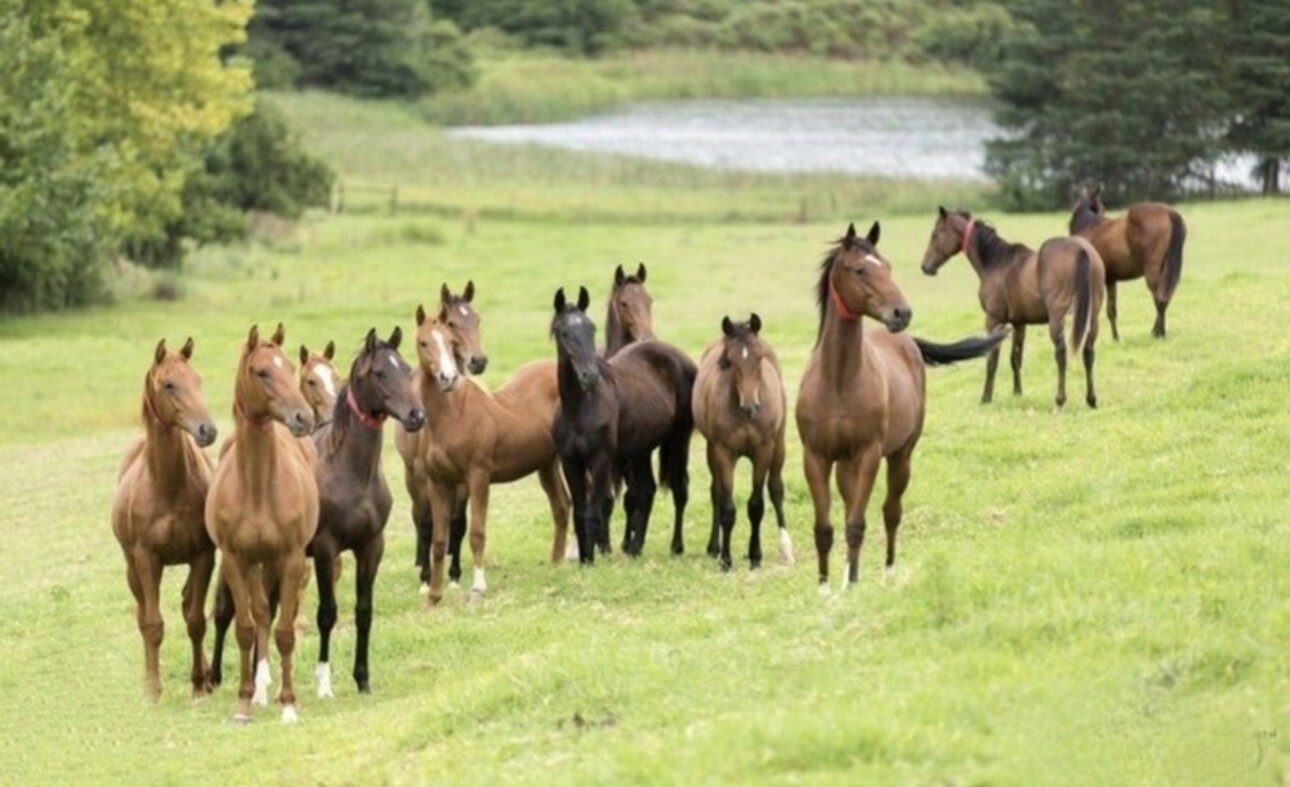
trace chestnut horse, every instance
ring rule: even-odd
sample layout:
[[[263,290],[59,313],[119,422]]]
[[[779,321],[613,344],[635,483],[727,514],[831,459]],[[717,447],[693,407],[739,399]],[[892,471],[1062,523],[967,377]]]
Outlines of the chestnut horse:
[[[746,457],[752,462],[752,488],[747,509],[750,527],[748,558],[753,569],[759,567],[762,558],[760,528],[765,509],[764,490],[769,479],[769,490],[777,521],[781,554],[787,562],[792,563],[792,547],[783,512],[784,487],[782,474],[785,457],[786,400],[779,363],[772,347],[760,337],[761,319],[754,312],[748,322],[734,323],[727,315],[722,322],[723,337],[706,350],[700,362],[694,386],[692,404],[696,429],[706,437],[713,513],[708,554],[718,558],[724,571],[732,567],[730,539],[736,517],[733,496],[734,468],[739,458]]]
[[[887,537],[886,567],[894,567],[896,539],[902,511],[901,500],[910,480],[912,456],[923,427],[925,410],[925,364],[950,363],[987,354],[1006,334],[966,339],[951,345],[940,345],[902,335],[913,314],[892,278],[890,265],[876,249],[881,229],[876,221],[865,238],[858,237],[853,224],[824,258],[816,288],[819,316],[817,339],[801,381],[796,407],[796,419],[804,450],[804,469],[814,508],[814,532],[821,591],[827,590],[829,553],[834,542],[830,514],[829,475],[837,465],[837,484],[843,498],[848,552],[847,582],[858,580],[858,560],[866,526],[865,513],[881,459],[887,460],[887,495],[883,508]],[[865,332],[864,316],[883,323]]]
[[[639,263],[635,274],[627,274],[621,264],[616,268],[608,301],[605,328],[606,342],[604,356],[607,360],[632,342],[654,337],[652,322],[652,298],[644,287],[647,271],[644,263]]]
[[[305,345],[301,345],[299,355],[301,365],[299,373],[299,383],[301,391],[314,414],[316,429],[328,423],[334,410],[340,385],[339,377],[333,363],[335,348],[334,341],[328,341],[323,353],[313,353]]]
[[[586,314],[590,296],[582,286],[577,304],[567,302],[562,288],[555,294],[551,333],[557,345],[559,407],[553,431],[573,503],[580,562],[594,563],[594,546],[609,552],[609,517],[612,511],[614,470],[619,466],[625,471],[627,527],[624,536],[624,551],[632,557],[641,554],[656,487],[650,462],[655,447],[660,451],[660,482],[672,489],[676,515],[671,546],[672,554],[683,554],[683,516],[688,497],[688,454],[693,425],[691,399],[697,367],[682,351],[656,340],[636,341],[607,361],[595,352],[595,326]]]
[[[236,378],[233,407],[235,435],[215,471],[205,506],[206,529],[222,553],[221,578],[227,584],[235,608],[237,637],[240,653],[240,682],[235,720],[249,722],[252,702],[267,704],[270,595],[282,602],[275,637],[281,659],[282,683],[279,695],[284,723],[296,721],[293,667],[295,628],[302,578],[307,569],[306,547],[316,532],[320,500],[314,474],[316,455],[312,442],[296,439],[313,432],[313,414],[297,386],[293,367],[282,352],[283,329],[280,323],[271,340],[262,342],[257,327],[252,327],[242,352]],[[259,658],[253,687],[251,665],[252,646]]]
[[[1021,371],[1026,325],[1047,323],[1058,369],[1057,408],[1063,407],[1066,401],[1067,339],[1063,336],[1066,319],[1070,317],[1069,353],[1083,356],[1086,382],[1086,403],[1095,408],[1097,401],[1093,380],[1094,348],[1105,287],[1105,274],[1100,256],[1088,241],[1077,237],[1052,238],[1042,244],[1038,252],[1022,244],[1008,243],[990,226],[965,211],[948,212],[941,207],[922,264],[923,273],[934,276],[947,260],[962,251],[980,279],[979,300],[986,315],[986,331],[993,332],[1005,324],[1013,327],[1011,359],[1015,395],[1022,394]],[[989,353],[982,403],[991,402],[1000,351],[997,347]]]
[[[215,548],[203,524],[203,511],[213,465],[201,448],[211,445],[217,436],[202,395],[200,374],[190,365],[194,342],[190,337],[178,353],[168,352],[163,338],[158,344],[144,381],[141,408],[145,434],[127,450],[119,470],[117,491],[112,510],[112,528],[126,559],[128,584],[136,600],[137,625],[144,642],[146,692],[153,702],[160,698],[159,651],[164,632],[159,599],[162,574],[166,566],[186,563],[190,570],[183,591],[183,612],[192,649],[192,695],[202,695],[211,689],[203,645],[206,624],[204,605],[215,562]]]
[[[474,289],[473,281],[469,281],[461,294],[452,294],[446,284],[441,287],[440,299],[441,327],[445,329],[458,369],[474,374],[483,374],[489,360],[483,350],[480,335],[480,318],[473,306]],[[420,478],[424,475],[423,454],[418,448],[420,441],[425,439],[424,434],[412,435],[396,424],[394,431],[394,443],[405,465],[405,485],[411,501],[412,517],[417,536],[414,560],[420,571],[421,593],[429,593],[432,562],[430,557],[433,528],[429,502],[423,498]],[[448,571],[450,584],[455,587],[461,576],[460,551],[466,528],[465,500],[455,510],[449,525],[448,555],[451,561]],[[415,315],[416,326],[420,326],[428,317],[423,305],[418,305]],[[421,385],[434,383],[422,380]]]
[[[486,592],[485,555],[490,485],[514,481],[536,473],[549,502],[555,527],[551,561],[560,561],[564,555],[569,513],[568,493],[560,477],[559,463],[552,437],[552,422],[557,406],[556,368],[550,361],[538,361],[523,365],[507,383],[493,393],[460,372],[451,344],[449,321],[452,308],[447,306],[434,317],[422,320],[417,331],[421,396],[428,418],[417,451],[421,499],[429,501],[433,523],[433,564],[427,606],[435,605],[443,598],[443,572],[449,522],[458,507],[469,502],[469,535],[473,566],[472,601],[480,601]]]
[[[1117,321],[1117,282],[1143,276],[1156,308],[1156,318],[1152,331],[1154,338],[1166,337],[1166,311],[1181,277],[1183,247],[1188,233],[1182,217],[1167,204],[1152,202],[1142,202],[1132,205],[1124,215],[1114,219],[1107,218],[1100,185],[1091,191],[1083,189],[1071,216],[1069,227],[1070,233],[1088,239],[1104,260],[1106,275],[1107,313],[1114,340],[1119,341]]]

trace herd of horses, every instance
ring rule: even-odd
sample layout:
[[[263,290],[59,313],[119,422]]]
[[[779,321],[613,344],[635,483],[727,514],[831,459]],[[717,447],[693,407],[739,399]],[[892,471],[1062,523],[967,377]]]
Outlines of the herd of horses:
[[[473,571],[470,600],[484,595],[490,485],[536,475],[549,500],[553,525],[552,563],[574,558],[586,565],[612,550],[610,523],[620,491],[626,520],[619,549],[632,557],[642,553],[658,485],[670,489],[675,512],[670,551],[682,554],[691,437],[696,428],[706,441],[713,515],[707,553],[732,568],[733,474],[739,458],[752,462],[747,558],[754,569],[762,560],[760,533],[768,487],[783,560],[794,560],[783,507],[787,398],[781,367],[755,312],[740,322],[724,316],[720,335],[696,361],[655,335],[643,263],[632,273],[617,267],[608,301],[604,347],[597,346],[588,290],[555,292],[550,328],[557,356],[522,365],[505,385],[491,392],[476,378],[487,366],[472,282],[459,294],[443,286],[436,310],[416,309],[415,369],[401,357],[402,329],[383,339],[371,329],[343,380],[333,365],[334,343],[318,354],[300,347],[300,372],[287,357],[282,324],[267,338],[251,327],[235,373],[232,433],[213,462],[204,451],[218,436],[203,399],[190,338],[177,353],[159,341],[145,378],[140,408],[145,431],[122,461],[111,519],[126,562],[145,651],[146,691],[153,700],[160,696],[159,651],[164,632],[158,593],[164,566],[189,564],[182,605],[192,649],[191,691],[201,696],[220,683],[224,632],[233,625],[240,656],[236,720],[249,721],[253,705],[268,703],[270,625],[279,654],[281,718],[297,719],[293,668],[298,616],[311,556],[317,585],[320,649],[314,684],[320,697],[332,696],[330,653],[341,552],[353,552],[356,593],[354,678],[359,692],[370,692],[368,656],[376,579],[393,499],[381,467],[384,421],[393,418],[417,535],[416,556],[428,608],[442,601],[445,581],[460,578],[460,544],[469,536]],[[1116,337],[1115,283],[1145,275],[1158,311],[1154,335],[1165,336],[1165,311],[1178,282],[1185,229],[1177,213],[1163,204],[1141,203],[1119,219],[1108,219],[1097,191],[1083,193],[1071,221],[1072,236],[1050,239],[1037,250],[1004,241],[992,227],[963,211],[939,210],[922,267],[928,275],[961,251],[979,275],[987,333],[942,345],[907,335],[912,313],[879,249],[879,223],[861,237],[853,226],[824,254],[816,287],[818,333],[798,390],[795,414],[811,501],[819,583],[827,591],[832,542],[830,475],[835,479],[844,512],[847,584],[856,582],[869,501],[880,465],[886,459],[886,567],[891,570],[913,454],[924,426],[925,367],[989,355],[983,401],[990,402],[1000,345],[1012,326],[1014,390],[1018,395],[1025,325],[1048,322],[1059,371],[1057,406],[1064,404],[1066,351],[1083,355],[1089,406],[1096,406],[1091,367],[1103,299]],[[213,660],[204,655],[205,604],[219,553]]]

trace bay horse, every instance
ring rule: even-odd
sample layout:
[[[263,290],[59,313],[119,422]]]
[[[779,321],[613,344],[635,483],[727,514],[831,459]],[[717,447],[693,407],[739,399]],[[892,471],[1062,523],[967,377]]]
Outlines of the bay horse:
[[[814,532],[821,592],[827,589],[833,530],[830,520],[829,477],[836,464],[836,481],[843,499],[848,553],[847,581],[853,585],[858,579],[858,561],[866,527],[866,510],[881,459],[887,461],[887,495],[883,508],[887,539],[886,568],[894,567],[896,538],[902,512],[902,497],[910,481],[912,456],[923,427],[925,411],[925,365],[949,363],[985,355],[1003,339],[1004,333],[942,345],[903,335],[913,313],[893,280],[890,265],[876,249],[881,227],[875,221],[865,238],[857,236],[854,224],[824,257],[816,289],[819,318],[818,336],[801,381],[796,406],[796,420],[804,451],[804,469],[814,508]],[[880,325],[864,331],[864,317],[878,321]]]
[[[646,265],[639,263],[635,274],[627,274],[621,264],[616,267],[608,301],[605,328],[605,346],[604,357],[608,359],[632,342],[655,337],[652,322],[652,298],[644,287],[647,274]]]
[[[487,591],[485,554],[490,485],[511,482],[536,473],[550,505],[554,527],[551,561],[562,560],[568,534],[569,496],[560,476],[559,462],[552,436],[552,422],[557,406],[556,367],[551,361],[534,361],[519,368],[509,381],[493,393],[460,371],[450,345],[449,308],[421,322],[417,330],[421,396],[427,415],[423,438],[418,445],[420,496],[429,503],[433,523],[431,580],[426,606],[436,605],[443,598],[443,572],[449,521],[461,505],[469,505],[468,522],[473,571],[470,601],[480,601]]]
[[[1086,402],[1092,409],[1098,404],[1092,375],[1100,311],[1105,294],[1105,274],[1101,257],[1088,241],[1077,237],[1050,238],[1036,251],[1023,244],[1007,242],[990,226],[965,211],[948,211],[940,207],[922,263],[923,273],[934,277],[944,263],[962,251],[980,280],[978,297],[986,316],[986,330],[991,333],[1005,325],[1012,326],[1011,364],[1015,395],[1022,394],[1021,373],[1026,325],[1047,323],[1058,369],[1057,408],[1063,407],[1066,401],[1067,346],[1072,355],[1082,355],[1086,382]],[[989,352],[982,403],[991,402],[1000,352],[999,346]],[[1070,318],[1069,341],[1064,336],[1066,318]]]
[[[267,704],[268,670],[268,636],[271,619],[269,601],[271,594],[281,601],[275,639],[281,659],[282,683],[279,695],[283,722],[297,721],[293,668],[296,618],[303,575],[307,569],[306,547],[314,536],[318,522],[319,496],[314,474],[316,454],[312,441],[297,439],[313,432],[313,414],[295,382],[295,371],[282,350],[284,331],[281,323],[269,341],[261,340],[257,325],[251,328],[242,351],[236,377],[233,410],[236,439],[230,442],[215,471],[205,505],[206,529],[222,554],[221,577],[228,587],[236,614],[236,632],[240,653],[240,681],[235,721],[250,721],[251,703]],[[259,658],[253,687],[251,665],[252,646]]]
[[[154,702],[160,698],[159,652],[165,629],[160,610],[160,584],[165,566],[188,564],[189,571],[182,595],[182,608],[192,649],[191,689],[195,698],[211,690],[203,646],[206,624],[204,606],[215,563],[215,547],[204,527],[203,511],[214,465],[201,449],[214,443],[217,434],[201,392],[201,376],[190,364],[195,342],[190,337],[178,353],[168,351],[164,339],[158,342],[144,382],[140,407],[145,433],[129,447],[119,467],[118,484],[112,511],[112,527],[126,561],[128,584],[135,599],[137,624],[144,643],[146,695]]]
[[[405,485],[411,501],[411,512],[417,539],[413,558],[418,567],[422,594],[428,594],[431,580],[431,546],[433,527],[429,501],[423,498],[421,479],[424,475],[424,451],[419,450],[420,441],[425,439],[425,431],[417,435],[409,433],[396,423],[393,440],[405,466]],[[460,294],[451,293],[446,283],[441,287],[439,308],[441,317],[440,321],[459,369],[476,375],[485,372],[488,359],[483,350],[480,334],[481,319],[473,306],[475,288],[472,279]],[[461,576],[460,552],[466,529],[465,500],[455,510],[449,525],[448,554],[451,562],[448,571],[450,584],[455,587]],[[427,320],[427,311],[419,304],[415,313],[415,324],[418,328]],[[433,380],[420,379],[421,386],[433,384]]]
[[[1117,320],[1117,282],[1144,277],[1157,313],[1151,334],[1158,339],[1166,337],[1166,312],[1181,277],[1183,247],[1187,233],[1185,221],[1170,205],[1154,202],[1140,202],[1132,205],[1124,215],[1114,219],[1108,218],[1101,198],[1102,186],[1083,190],[1073,210],[1069,225],[1070,233],[1088,239],[1104,260],[1106,275],[1107,314],[1115,341],[1119,340]]]
[[[643,547],[656,486],[650,462],[654,448],[660,451],[660,483],[672,489],[675,513],[671,552],[683,554],[683,517],[688,498],[688,454],[693,425],[691,399],[697,367],[681,350],[656,340],[636,341],[607,361],[595,352],[595,326],[586,313],[590,295],[581,286],[577,303],[568,303],[563,289],[556,291],[551,332],[557,347],[559,406],[554,428],[555,439],[573,503],[580,562],[594,563],[594,546],[609,552],[609,517],[612,511],[614,468],[623,468],[626,483],[625,506],[628,522],[624,538],[624,552],[638,557]]]
[[[793,562],[792,547],[783,510],[784,488],[782,473],[785,457],[786,397],[779,363],[773,348],[760,336],[762,321],[754,312],[747,322],[734,323],[727,315],[722,321],[722,338],[707,348],[698,365],[692,400],[695,427],[706,438],[713,513],[708,555],[718,557],[723,571],[732,568],[730,539],[736,517],[733,496],[734,469],[739,458],[746,457],[752,462],[752,487],[747,508],[750,530],[748,557],[752,569],[759,567],[762,558],[760,528],[765,509],[764,492],[767,482],[778,525],[780,553],[787,562]]]
[[[335,352],[335,343],[329,340],[322,353],[311,352],[305,344],[301,345],[299,355],[300,360],[299,381],[300,388],[315,416],[315,429],[319,428],[329,421],[334,411],[340,385],[340,380],[333,363]]]

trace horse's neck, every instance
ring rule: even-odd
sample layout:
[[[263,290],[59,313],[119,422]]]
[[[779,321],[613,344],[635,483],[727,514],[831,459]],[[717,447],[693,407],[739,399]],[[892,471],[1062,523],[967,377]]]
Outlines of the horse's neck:
[[[278,460],[278,440],[273,422],[264,427],[253,424],[240,412],[235,412],[234,417],[237,453],[236,458],[237,466],[244,496],[254,503],[261,503],[268,498],[270,489],[274,487],[280,467]]]
[[[192,445],[185,432],[179,426],[165,426],[148,412],[148,404],[143,404],[146,435],[146,457],[149,473],[161,494],[167,497],[175,497],[188,488],[188,482],[192,480],[197,448]]]
[[[592,397],[593,393],[583,389],[571,362],[563,356],[559,358],[557,369],[557,386],[559,397],[558,405],[561,411],[567,414],[578,413]],[[602,385],[609,374],[609,370],[602,364]]]
[[[444,392],[428,374],[423,373],[421,381],[421,397],[427,414],[426,429],[433,434],[444,428],[447,424],[480,417],[494,412],[494,403],[491,395],[467,377],[460,378],[456,387],[451,391]]]
[[[833,307],[828,306],[819,344],[820,364],[821,373],[832,390],[843,391],[853,387],[863,376],[868,349],[863,340],[862,318],[844,321]]]
[[[330,424],[330,432],[327,437],[328,448],[326,460],[334,464],[340,464],[349,469],[354,477],[370,477],[380,473],[380,459],[383,446],[383,425],[372,428],[362,423],[351,411],[340,418],[333,419]],[[341,397],[347,395],[342,389]]]

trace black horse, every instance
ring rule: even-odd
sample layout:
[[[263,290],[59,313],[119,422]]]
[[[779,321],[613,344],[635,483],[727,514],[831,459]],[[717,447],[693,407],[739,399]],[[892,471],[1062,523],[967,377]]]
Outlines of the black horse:
[[[688,455],[693,426],[691,398],[697,368],[681,350],[653,339],[633,343],[605,362],[595,350],[595,326],[586,313],[590,296],[582,286],[577,304],[567,303],[563,289],[555,294],[551,333],[557,344],[560,408],[552,429],[573,503],[580,562],[594,563],[594,547],[610,551],[609,524],[613,506],[613,478],[619,468],[627,481],[624,505],[628,519],[622,548],[629,555],[638,556],[642,551],[656,487],[651,463],[652,451],[659,448],[660,482],[672,490],[675,509],[675,519],[671,549],[674,554],[683,554],[683,517],[688,498]]]

